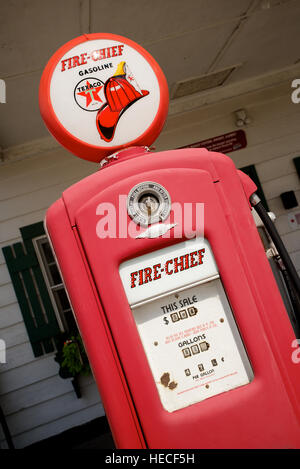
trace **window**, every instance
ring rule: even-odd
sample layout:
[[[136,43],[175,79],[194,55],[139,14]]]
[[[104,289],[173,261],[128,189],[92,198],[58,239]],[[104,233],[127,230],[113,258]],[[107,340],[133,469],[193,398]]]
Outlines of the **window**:
[[[55,259],[48,239],[45,235],[33,239],[33,243],[45,282],[48,289],[49,294],[60,330],[64,332],[72,331],[77,329],[72,310],[59,270],[58,266]]]

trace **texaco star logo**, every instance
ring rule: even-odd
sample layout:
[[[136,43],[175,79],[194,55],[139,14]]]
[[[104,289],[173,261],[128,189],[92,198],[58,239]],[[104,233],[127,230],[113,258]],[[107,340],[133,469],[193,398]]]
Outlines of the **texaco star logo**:
[[[104,84],[102,81],[97,78],[93,77],[89,77],[88,79],[84,79],[79,82],[76,86],[74,90],[74,98],[78,106],[82,109],[88,111],[96,111],[100,109],[103,104],[105,100],[103,92]]]

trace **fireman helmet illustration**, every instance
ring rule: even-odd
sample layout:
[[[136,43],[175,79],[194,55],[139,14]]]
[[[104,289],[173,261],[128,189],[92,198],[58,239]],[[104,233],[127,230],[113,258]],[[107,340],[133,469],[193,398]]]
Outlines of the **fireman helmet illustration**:
[[[96,117],[96,122],[99,133],[102,139],[109,142],[113,139],[118,121],[124,112],[133,104],[138,100],[149,94],[148,90],[140,90],[133,76],[125,62],[123,60],[118,66],[115,74],[106,81],[104,88],[104,94],[107,102],[100,108]]]

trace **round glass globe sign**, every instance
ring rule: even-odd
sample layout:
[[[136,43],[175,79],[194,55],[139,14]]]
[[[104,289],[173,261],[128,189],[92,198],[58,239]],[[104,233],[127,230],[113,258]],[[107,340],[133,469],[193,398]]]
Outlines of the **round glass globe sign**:
[[[162,129],[168,113],[169,96],[167,81],[159,65],[147,51],[131,40],[117,35],[100,33],[83,35],[70,41],[59,49],[51,58],[46,66],[41,79],[39,93],[40,112],[48,129],[58,142],[78,157],[97,163],[106,156],[127,147],[136,146],[149,146],[156,140]]]

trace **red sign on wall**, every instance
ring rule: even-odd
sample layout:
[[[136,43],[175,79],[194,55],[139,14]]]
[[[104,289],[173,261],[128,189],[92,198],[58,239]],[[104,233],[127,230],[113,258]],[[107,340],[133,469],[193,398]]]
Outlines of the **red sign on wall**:
[[[210,151],[218,152],[226,154],[235,151],[239,150],[246,147],[247,145],[246,135],[244,131],[240,129],[229,133],[214,137],[179,148],[198,148],[200,147],[205,148]]]

